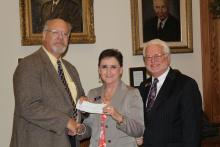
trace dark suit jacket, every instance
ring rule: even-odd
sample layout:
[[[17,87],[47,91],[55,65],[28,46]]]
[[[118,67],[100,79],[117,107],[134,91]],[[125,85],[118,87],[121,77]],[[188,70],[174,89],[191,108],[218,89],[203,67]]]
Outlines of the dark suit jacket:
[[[157,25],[158,19],[157,17],[154,17],[144,22],[143,31],[143,41],[146,42],[152,39],[158,38],[164,41],[180,41],[180,25],[179,21],[175,18],[173,16],[169,15],[169,16],[160,34],[158,31]]]
[[[147,97],[151,84],[151,78],[150,78],[140,84],[139,90],[143,99],[145,114],[144,118],[145,122],[144,147],[200,147],[200,140],[201,118],[202,111],[201,96],[198,87],[195,81],[191,78],[187,76],[182,74],[178,71],[170,69],[170,70],[158,94],[152,109],[148,114],[146,111],[146,101]]]
[[[14,85],[15,104],[14,119],[12,137],[10,147],[70,147],[69,139],[66,131],[66,127],[69,117],[73,114],[72,105],[68,95],[62,82],[58,77],[57,73],[49,58],[43,49],[40,49],[33,54],[22,59],[15,71],[13,79]],[[62,60],[77,88],[77,99],[84,94],[78,74],[74,66],[72,66],[68,61]],[[78,118],[80,121],[80,113],[78,112]]]
[[[46,2],[42,5],[41,10],[41,22],[42,26],[43,26],[47,19],[52,17],[53,18],[57,18],[55,17],[61,18],[71,23],[72,25],[72,32],[82,32],[83,28],[82,27],[82,8],[81,4],[80,4],[75,0],[60,0],[60,1],[55,8],[53,12],[51,12],[53,2],[52,0],[47,2]]]

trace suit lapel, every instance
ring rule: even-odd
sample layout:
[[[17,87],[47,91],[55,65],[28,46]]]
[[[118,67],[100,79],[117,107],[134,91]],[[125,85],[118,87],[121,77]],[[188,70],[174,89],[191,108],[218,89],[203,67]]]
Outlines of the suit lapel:
[[[152,110],[152,113],[162,105],[169,97],[170,92],[172,91],[172,87],[175,77],[175,75],[172,69],[171,68],[160,90],[155,101],[154,106],[153,105],[151,112]]]
[[[120,82],[119,82],[115,92],[112,97],[111,101],[111,105],[115,107],[119,112],[120,113],[122,113],[121,105],[123,104],[124,98],[126,94],[127,90],[126,86],[120,79]],[[108,122],[112,119],[111,117],[107,117],[107,122]]]
[[[60,16],[60,14],[61,14],[65,11],[64,8],[65,10],[64,4],[65,6],[65,0],[60,0],[58,4],[56,5],[53,15],[56,16]]]
[[[122,102],[120,102],[124,100],[123,99],[126,93],[126,89],[127,89],[125,84],[121,81],[120,81],[113,96],[112,97],[112,102],[111,102],[113,106],[117,107],[115,108],[119,110],[121,106]]]
[[[54,88],[57,88],[61,93],[64,97],[69,97],[62,82],[58,77],[58,74],[54,67],[49,58],[43,49],[40,49],[40,52],[41,58],[44,63],[44,65],[48,73],[48,75],[51,75],[47,77],[52,79],[50,80],[54,82],[52,83],[55,84]],[[72,102],[68,99],[67,99],[70,104]]]
[[[145,91],[143,94],[143,102],[146,108],[146,103],[149,92],[152,82],[152,78],[151,78],[147,79],[147,81],[143,84],[144,88],[143,86],[144,90],[141,91]]]

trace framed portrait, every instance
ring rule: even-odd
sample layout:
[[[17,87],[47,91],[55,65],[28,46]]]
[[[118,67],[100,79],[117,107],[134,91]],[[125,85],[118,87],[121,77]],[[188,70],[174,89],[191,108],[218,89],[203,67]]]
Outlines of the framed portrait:
[[[47,19],[56,17],[61,18],[71,23],[72,27],[70,38],[70,43],[78,44],[79,43],[95,43],[94,23],[93,4],[93,0],[19,0],[20,10],[20,16],[21,38],[21,45],[37,45],[41,44],[43,26]]]
[[[132,67],[130,68],[129,68],[130,84],[130,86],[134,87],[138,87],[142,81],[143,81],[148,78],[147,72],[145,67]]]
[[[171,53],[188,53],[193,52],[192,27],[192,0],[155,0],[157,1],[151,0],[130,0],[131,4],[131,11],[132,31],[132,35],[133,55],[141,55],[143,48],[144,44],[149,40],[158,38],[164,41],[168,44],[171,49]],[[164,8],[164,4],[166,7],[164,14],[161,14],[158,9],[160,7]]]

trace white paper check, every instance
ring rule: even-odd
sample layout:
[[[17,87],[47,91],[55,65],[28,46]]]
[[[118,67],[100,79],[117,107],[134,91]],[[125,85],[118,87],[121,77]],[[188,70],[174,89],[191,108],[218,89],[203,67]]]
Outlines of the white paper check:
[[[97,113],[102,114],[103,112],[103,108],[104,108],[106,104],[100,104],[92,103],[87,101],[83,101],[81,104],[78,100],[76,107],[78,110],[84,111],[90,113]]]

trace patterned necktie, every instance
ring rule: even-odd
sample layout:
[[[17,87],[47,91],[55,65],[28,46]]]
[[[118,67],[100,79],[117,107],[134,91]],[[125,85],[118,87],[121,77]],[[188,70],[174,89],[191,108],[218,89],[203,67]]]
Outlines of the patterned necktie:
[[[151,86],[148,96],[147,101],[148,99],[147,104],[147,109],[146,109],[148,113],[150,111],[153,106],[156,96],[157,88],[157,84],[159,80],[156,78],[155,78]]]
[[[100,117],[101,123],[101,127],[100,134],[99,143],[98,147],[106,147],[106,131],[105,124],[107,117],[107,115],[103,114],[101,114]]]
[[[75,103],[73,99],[69,88],[66,80],[64,74],[63,69],[61,63],[61,61],[59,60],[57,60],[58,70],[58,74],[59,78],[62,82],[64,84],[65,90],[66,90],[68,94],[70,99],[73,106],[73,116],[75,119],[77,115],[77,111]]]

